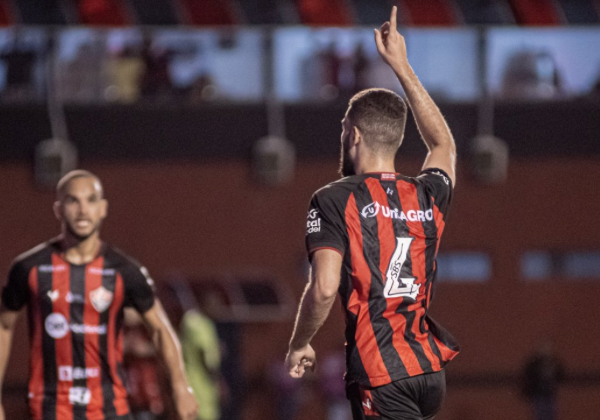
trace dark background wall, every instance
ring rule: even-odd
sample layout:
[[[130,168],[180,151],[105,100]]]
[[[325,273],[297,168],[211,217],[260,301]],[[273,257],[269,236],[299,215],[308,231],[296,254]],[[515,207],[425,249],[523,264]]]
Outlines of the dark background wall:
[[[600,311],[596,301],[600,293],[600,282],[555,278],[533,283],[520,278],[520,254],[527,249],[587,250],[599,248],[600,227],[594,211],[600,204],[600,190],[595,183],[600,177],[600,157],[564,158],[558,156],[535,159],[515,158],[511,161],[507,183],[494,188],[475,184],[468,175],[469,163],[462,159],[453,207],[442,243],[442,250],[485,250],[493,257],[493,279],[484,283],[440,283],[432,312],[462,342],[462,354],[448,367],[449,391],[446,406],[439,420],[512,419],[526,418],[528,408],[520,397],[517,379],[523,361],[543,340],[552,339],[571,376],[586,379],[571,381],[561,389],[561,411],[565,418],[593,418],[600,412],[596,376],[600,376],[598,320]],[[84,159],[81,166],[97,173],[104,182],[110,212],[103,228],[103,237],[145,263],[158,282],[175,271],[196,276],[211,273],[239,273],[257,269],[273,274],[299,297],[304,285],[304,219],[309,198],[315,189],[336,178],[337,158],[300,159],[293,183],[272,188],[257,185],[250,179],[248,162],[242,159],[122,161]],[[59,228],[51,212],[53,193],[35,188],[30,163],[23,160],[0,164],[0,270],[4,276],[13,257],[56,234]],[[245,325],[242,329],[243,366],[249,381],[244,419],[273,418],[271,396],[251,384],[260,384],[271,364],[282,362],[293,321],[287,318],[278,323]],[[26,329],[24,323],[19,327],[6,380],[5,399],[12,401],[13,411],[23,407],[22,396],[9,390],[26,381]],[[343,348],[343,320],[338,305],[314,343],[321,356]],[[321,396],[315,390],[308,392],[302,413],[311,418],[325,418]],[[422,156],[401,157],[397,169],[409,175],[417,174]],[[413,136],[406,139],[407,144],[419,141]],[[337,138],[322,139],[337,144]]]

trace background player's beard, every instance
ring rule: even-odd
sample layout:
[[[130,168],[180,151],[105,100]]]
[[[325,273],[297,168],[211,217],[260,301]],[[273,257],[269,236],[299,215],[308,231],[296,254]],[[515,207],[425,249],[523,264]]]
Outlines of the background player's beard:
[[[342,143],[340,154],[340,165],[338,171],[339,174],[343,177],[351,176],[356,174],[353,163],[349,155],[349,149]]]
[[[65,223],[66,229],[69,235],[74,238],[81,242],[87,239],[99,230],[101,222],[99,221],[89,233],[83,235],[78,233],[73,229],[69,223]]]

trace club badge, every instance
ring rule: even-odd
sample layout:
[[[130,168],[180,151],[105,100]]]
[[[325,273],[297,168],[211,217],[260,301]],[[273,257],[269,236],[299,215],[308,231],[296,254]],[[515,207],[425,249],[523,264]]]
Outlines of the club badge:
[[[113,297],[113,293],[108,290],[102,286],[90,292],[90,300],[94,308],[100,313],[104,312],[110,305],[112,301]]]

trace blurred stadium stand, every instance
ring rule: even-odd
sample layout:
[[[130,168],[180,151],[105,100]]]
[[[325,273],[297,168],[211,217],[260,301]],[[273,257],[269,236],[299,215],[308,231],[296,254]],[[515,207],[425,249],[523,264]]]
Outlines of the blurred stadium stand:
[[[358,0],[147,0],[0,0],[0,25],[9,25],[15,22],[25,24],[77,24],[107,26],[118,26],[134,24],[159,25],[183,24],[200,26],[231,25],[240,23],[253,25],[302,23],[310,25],[344,26],[358,24],[376,24],[387,18],[390,4],[399,5],[399,20],[403,25],[426,26],[443,26],[479,24],[509,25],[513,24],[534,26],[563,25],[569,24],[578,25],[594,24],[600,22],[600,7],[596,0],[384,0],[376,1]]]

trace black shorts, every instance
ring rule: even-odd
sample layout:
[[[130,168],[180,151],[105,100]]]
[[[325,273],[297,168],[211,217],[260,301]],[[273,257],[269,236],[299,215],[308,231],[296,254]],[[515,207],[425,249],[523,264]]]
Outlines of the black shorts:
[[[350,401],[354,420],[431,420],[440,411],[446,392],[445,371],[425,374],[399,380],[379,387],[369,388],[354,384],[349,385],[347,389],[347,396]]]

